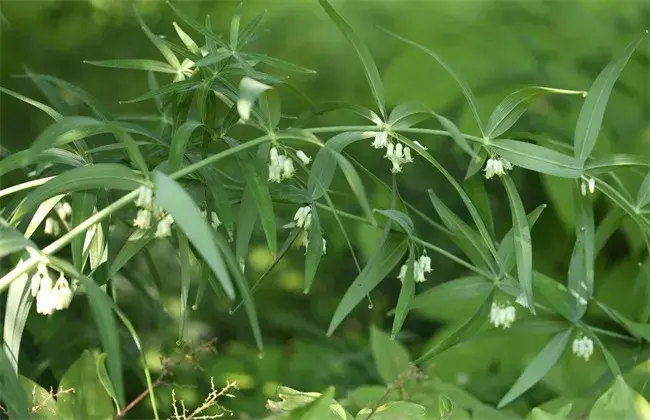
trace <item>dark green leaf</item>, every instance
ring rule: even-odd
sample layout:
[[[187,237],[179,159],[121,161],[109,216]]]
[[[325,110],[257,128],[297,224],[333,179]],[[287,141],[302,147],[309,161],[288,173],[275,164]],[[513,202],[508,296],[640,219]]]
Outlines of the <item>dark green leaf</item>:
[[[203,217],[195,203],[185,190],[173,180],[159,171],[154,171],[153,178],[156,188],[155,198],[158,205],[171,214],[176,225],[180,227],[202,257],[209,265],[229,298],[234,299],[234,290],[232,282],[222,256],[212,238],[210,226]]]
[[[650,201],[650,172],[648,172],[638,192],[637,197],[637,207],[642,208],[646,206]]]
[[[392,209],[383,210],[375,209],[374,211],[385,216],[400,225],[406,234],[412,237],[415,235],[414,226],[412,221],[408,215],[400,211]]]
[[[13,368],[14,373],[18,373],[18,366],[22,336],[32,303],[33,299],[31,292],[29,277],[25,274],[12,282],[8,289],[3,325],[3,349],[8,361]],[[5,232],[0,231],[0,235]]]
[[[72,229],[80,224],[93,214],[96,204],[97,199],[96,195],[84,192],[72,194],[72,203],[71,205],[72,211],[70,223]],[[83,252],[85,236],[79,235],[71,240],[72,259],[75,268],[82,273],[86,258],[83,258]]]
[[[9,227],[0,227],[0,259],[15,252],[23,250],[26,248],[30,248],[37,249],[37,246],[30,240],[25,237],[16,229]]]
[[[180,287],[181,285],[180,302],[179,329],[179,341],[182,342],[184,334],[186,319],[187,304],[189,295],[189,291],[191,279],[191,253],[187,237],[180,230],[176,230],[177,234],[180,265]]]
[[[506,273],[510,271],[515,266],[515,248],[513,227],[511,228],[503,238],[498,250],[498,255],[502,266]],[[527,216],[528,223],[531,229],[534,226],[542,212],[546,208],[546,204],[542,204],[530,213]]]
[[[569,329],[554,336],[541,351],[537,356],[527,367],[512,387],[500,401],[497,408],[501,408],[511,402],[524,393],[542,379],[548,372],[558,361],[568,345],[573,330]]]
[[[645,156],[639,155],[615,154],[606,157],[594,159],[585,163],[584,172],[587,175],[595,175],[607,173],[617,170],[637,167],[646,168],[650,168],[650,158]]]
[[[194,131],[198,128],[203,126],[203,124],[197,121],[190,120],[184,123],[179,127],[176,130],[172,136],[170,149],[169,153],[167,170],[171,173],[177,171],[180,167],[190,139]]]
[[[10,418],[21,419],[26,419],[31,418],[31,406],[28,401],[28,398],[10,361],[4,351],[0,351],[0,377],[3,379],[0,382],[0,401],[4,403],[4,408],[8,411]]]

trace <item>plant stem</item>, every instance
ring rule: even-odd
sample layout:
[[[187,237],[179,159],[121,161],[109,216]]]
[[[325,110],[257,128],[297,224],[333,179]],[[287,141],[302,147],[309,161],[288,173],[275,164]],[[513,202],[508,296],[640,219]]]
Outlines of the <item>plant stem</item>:
[[[119,420],[124,416],[139,403],[148,396],[150,392],[150,388],[148,387],[118,413],[115,415],[114,420]],[[153,383],[151,388],[154,388],[158,386],[163,382],[165,375],[161,374]]]

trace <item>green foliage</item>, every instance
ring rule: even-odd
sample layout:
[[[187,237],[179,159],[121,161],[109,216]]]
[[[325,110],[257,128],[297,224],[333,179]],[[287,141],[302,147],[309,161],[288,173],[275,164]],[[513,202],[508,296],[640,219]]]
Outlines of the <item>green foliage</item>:
[[[16,92],[9,79],[0,90],[8,100],[36,107],[44,121],[16,124],[32,117],[23,107],[1,111],[11,140],[1,147],[0,284],[3,331],[0,358],[0,409],[11,418],[201,418],[216,416],[291,419],[504,419],[643,418],[650,416],[647,385],[650,335],[650,160],[641,84],[647,80],[646,34],[631,34],[601,23],[583,30],[574,26],[589,19],[561,20],[577,5],[559,5],[552,15],[565,30],[592,35],[580,48],[562,48],[555,30],[532,28],[522,16],[547,16],[541,5],[438,5],[432,21],[420,27],[409,4],[375,4],[376,11],[391,16],[392,29],[372,30],[377,40],[353,23],[355,6],[340,12],[326,0],[310,5],[335,25],[308,27],[290,13],[274,17],[274,24],[304,29],[283,41],[299,60],[321,72],[252,50],[256,44],[273,53],[278,37],[261,31],[263,12],[248,22],[239,11],[200,23],[186,9],[211,6],[169,4],[176,38],[161,35],[147,3],[125,12],[164,58],[106,58],[111,48],[93,49],[87,72],[100,81],[107,68],[146,71],[147,91],[138,83],[137,72],[125,72],[119,87],[102,82],[102,101],[63,79],[26,70],[23,79],[32,83],[47,104]],[[435,40],[455,39],[479,11],[494,41],[517,56],[469,50]],[[334,26],[356,51],[363,71],[353,65],[327,70]],[[134,114],[112,111],[103,102],[116,103],[118,94],[132,99],[119,103]],[[512,86],[552,79],[565,88]],[[466,35],[482,46],[483,27]],[[434,39],[435,50],[411,39]],[[632,15],[632,32],[644,30]],[[524,43],[511,33],[531,33]],[[480,116],[484,109],[493,109],[486,123]],[[644,16],[645,6],[634,6],[635,15]],[[375,14],[364,14],[362,22],[375,21]],[[460,25],[447,18],[455,9]],[[623,54],[602,50],[611,44]]]

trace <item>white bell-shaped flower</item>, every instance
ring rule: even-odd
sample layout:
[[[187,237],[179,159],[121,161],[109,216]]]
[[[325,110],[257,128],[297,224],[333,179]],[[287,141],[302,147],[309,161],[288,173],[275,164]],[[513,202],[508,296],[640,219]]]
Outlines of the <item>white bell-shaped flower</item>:
[[[51,304],[55,310],[62,310],[68,308],[72,300],[73,293],[67,280],[62,273],[52,289],[50,298]]]
[[[46,265],[42,263],[38,263],[37,272],[32,276],[30,286],[32,296],[36,297],[40,289],[41,283],[44,277],[49,277],[49,273]]]
[[[388,139],[388,132],[386,131],[381,131],[376,134],[373,142],[372,145],[374,148],[379,149],[386,147],[389,144]]]
[[[137,216],[133,223],[134,226],[140,229],[145,230],[149,228],[151,223],[151,211],[150,211],[146,209],[140,209],[137,214]]]
[[[49,275],[41,278],[39,290],[36,296],[36,307],[37,313],[44,315],[49,315],[53,313],[55,309],[52,298],[52,288],[53,284],[52,280]]]
[[[294,221],[296,222],[296,226],[300,228],[307,229],[310,227],[311,219],[311,206],[303,206],[298,209],[294,216]]]
[[[272,163],[276,163],[278,160],[279,155],[277,149],[278,148],[272,147],[270,150],[269,156],[270,160]]]
[[[294,174],[295,173],[295,169],[292,158],[287,157],[285,155],[283,160],[282,167],[282,179],[287,179],[291,178]]]
[[[153,191],[148,186],[143,185],[138,188],[138,195],[135,202],[135,206],[145,209],[151,209],[153,206]]]
[[[297,157],[302,161],[304,165],[308,165],[311,161],[311,158],[305,154],[302,150],[298,150],[296,153]]]
[[[171,236],[171,225],[174,221],[171,215],[166,215],[158,222],[155,234],[155,238],[165,238]]]
[[[45,221],[44,233],[47,235],[56,236],[58,236],[60,232],[60,228],[59,224],[54,218],[48,217],[47,217]]]
[[[588,183],[588,188],[589,192],[593,194],[595,191],[595,179],[593,178],[589,178]]]
[[[55,209],[59,218],[63,220],[67,220],[71,215],[72,211],[72,209],[69,203],[65,201],[62,201],[56,205]]]
[[[484,169],[485,174],[485,178],[490,179],[495,176],[501,176],[505,174],[504,167],[507,171],[512,168],[512,164],[508,161],[504,159],[503,161],[496,157],[492,157],[488,159],[488,160]]]

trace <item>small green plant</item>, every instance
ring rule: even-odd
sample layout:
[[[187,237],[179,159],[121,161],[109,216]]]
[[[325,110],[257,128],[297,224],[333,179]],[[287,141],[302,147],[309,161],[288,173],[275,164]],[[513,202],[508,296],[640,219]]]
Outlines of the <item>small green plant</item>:
[[[160,418],[155,388],[170,371],[153,382],[146,362],[142,368],[148,389],[134,399],[125,394],[121,327],[128,331],[137,349],[142,352],[138,332],[122,310],[114,278],[130,260],[157,241],[170,242],[181,263],[179,343],[183,341],[188,308],[200,305],[209,284],[215,293],[243,307],[258,350],[263,351],[263,338],[253,293],[292,245],[305,248],[304,291],[309,292],[327,252],[326,219],[339,228],[359,271],[333,313],[326,335],[332,336],[345,319],[383,281],[402,282],[390,333],[370,328],[371,349],[382,385],[369,384],[339,397],[332,386],[321,393],[278,388],[278,401],[268,401],[269,418],[316,419],[594,418],[648,418],[650,406],[625,373],[649,359],[650,273],[647,253],[638,273],[645,299],[634,320],[595,298],[595,260],[613,230],[594,215],[594,200],[608,200],[636,225],[650,251],[650,162],[642,156],[620,154],[599,156],[593,154],[612,86],[646,34],[639,36],[600,73],[588,91],[533,86],[518,90],[501,101],[486,122],[480,118],[472,90],[437,53],[389,31],[382,32],[421,51],[450,73],[466,99],[481,135],[464,134],[450,119],[419,103],[403,103],[387,109],[382,82],[373,58],[351,26],[324,0],[318,2],[359,54],[376,106],[374,110],[350,103],[336,106],[367,120],[365,125],[311,126],[316,117],[333,110],[332,105],[315,106],[296,116],[282,112],[280,90],[288,80],[274,71],[316,74],[309,69],[246,49],[257,32],[262,15],[243,26],[238,15],[233,18],[228,39],[214,34],[209,24],[194,21],[170,4],[183,26],[201,37],[192,36],[174,22],[180,43],[156,36],[136,12],[141,27],[165,60],[117,59],[87,62],[92,65],[149,72],[149,91],[125,103],[152,101],[157,111],[153,124],[117,118],[85,91],[51,75],[27,74],[39,86],[54,86],[84,103],[85,114],[73,115],[0,87],[1,91],[36,107],[50,116],[53,121],[26,150],[3,152],[0,175],[22,169],[30,180],[0,189],[0,257],[13,262],[0,281],[0,292],[6,292],[3,341],[4,352],[0,352],[0,400],[9,418],[26,418],[51,409],[63,418],[122,417],[136,404],[149,399],[153,417]],[[513,334],[530,329],[542,332],[549,339],[493,407],[461,388],[441,381],[436,374],[436,357],[469,340]],[[62,377],[59,392],[51,394],[18,373],[22,334],[28,316],[49,316],[87,298],[104,353],[85,352]],[[531,232],[545,205],[526,209],[511,174],[522,171],[570,179],[575,202],[575,242],[566,279],[553,279],[534,269],[533,252]],[[396,339],[410,311],[443,301],[458,302],[469,297],[480,302],[467,321],[414,356]],[[545,377],[566,356],[574,363],[590,363],[594,357],[604,358],[608,369],[587,393],[576,398],[551,400],[537,408],[512,404]],[[572,144],[513,133],[512,129],[531,104],[546,95],[566,95],[582,104]],[[485,194],[484,183],[503,185],[513,226],[503,237],[496,236],[491,212],[478,202],[425,145],[432,137],[443,137],[468,155],[466,178],[474,180]],[[401,176],[415,165],[429,165],[453,187],[470,217],[467,222],[426,182],[415,186],[433,205],[426,211],[418,210],[400,194]],[[258,220],[274,261],[263,275],[250,284],[246,257]],[[206,409],[218,406],[233,384],[218,389],[213,383],[204,404],[192,411],[172,392],[173,419],[211,418],[232,413],[206,414]],[[416,283],[426,283],[432,276],[432,254],[449,259],[466,270],[467,276],[439,284],[416,295]],[[374,251],[363,267],[343,221],[367,225],[380,232]],[[463,257],[418,235],[415,216],[455,243]],[[354,158],[358,152],[386,160],[383,172],[374,174]],[[639,178],[640,188],[633,195],[616,180],[621,170]],[[390,203],[377,209],[366,191],[367,182],[390,198]],[[190,305],[193,260],[202,266],[194,304]],[[337,199],[352,192],[358,212],[344,211]],[[331,188],[337,172],[346,177],[349,193]],[[38,231],[55,238],[42,248],[31,237]],[[606,317],[610,329],[591,321],[589,308]],[[613,355],[606,343],[613,339],[628,351]],[[437,129],[417,126],[429,120],[441,125]],[[433,211],[438,215],[442,225],[427,215]],[[159,86],[159,75],[170,79]]]

